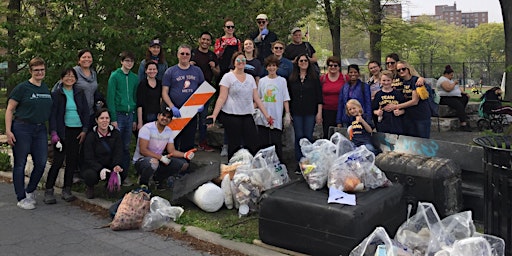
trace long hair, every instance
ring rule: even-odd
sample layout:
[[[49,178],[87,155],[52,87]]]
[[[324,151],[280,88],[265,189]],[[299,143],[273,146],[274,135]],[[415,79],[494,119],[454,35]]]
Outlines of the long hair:
[[[306,57],[308,61],[307,76],[308,78],[313,79],[318,79],[318,75],[314,69],[310,59],[306,53],[305,53],[298,55],[295,59],[295,63],[293,63],[293,70],[289,78],[290,82],[294,82],[299,80],[300,73],[300,69],[298,65],[299,61],[299,60],[302,56]]]
[[[166,62],[164,49],[163,48],[161,44],[160,46],[160,51],[158,55],[158,63],[161,64],[165,63]],[[148,49],[151,47],[148,47],[146,51],[145,59],[146,63],[147,63],[152,61],[151,56],[152,58],[152,54],[150,50]]]
[[[350,116],[350,114],[348,110],[348,105],[354,105],[358,107],[359,109],[359,114],[362,115],[363,113],[363,109],[361,103],[356,99],[352,99],[348,100],[345,106],[345,110],[347,115]]]

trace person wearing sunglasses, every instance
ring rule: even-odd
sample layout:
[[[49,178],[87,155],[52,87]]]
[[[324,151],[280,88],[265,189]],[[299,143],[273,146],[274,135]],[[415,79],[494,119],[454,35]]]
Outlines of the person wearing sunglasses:
[[[224,25],[223,29],[225,34],[221,37],[216,40],[214,46],[214,52],[217,56],[219,61],[220,72],[219,77],[221,77],[230,70],[231,60],[234,53],[241,50],[241,41],[234,35],[235,29],[235,25],[233,20],[228,18],[224,20]]]
[[[386,70],[389,70],[393,72],[394,76],[392,84],[393,87],[401,87],[401,80],[399,72],[397,70],[397,64],[400,60],[399,56],[395,53],[391,53],[386,56],[386,60],[385,64]],[[419,74],[416,70],[411,70],[413,76],[417,76],[418,78],[416,82],[417,87],[418,86],[423,86],[425,83],[425,79],[421,76]]]
[[[283,54],[285,49],[285,45],[284,42],[278,40],[274,42],[271,44],[273,56],[275,56],[279,61],[279,67],[277,71],[277,74],[282,77],[283,77],[288,80],[288,79],[291,74],[293,70],[293,65],[292,61],[288,60],[289,59],[284,58]],[[265,76],[269,73],[265,70],[263,73]]]
[[[268,18],[266,14],[259,14],[256,18],[258,30],[251,33],[249,37],[254,41],[258,50],[258,58],[260,63],[264,63],[265,58],[272,54],[271,44],[279,39],[276,34],[268,29],[269,22]]]
[[[328,139],[330,126],[336,126],[336,119],[338,108],[338,101],[340,92],[343,86],[348,80],[348,76],[341,73],[341,61],[337,56],[332,56],[327,59],[326,63],[327,63],[328,72],[320,77],[320,81],[322,86],[323,103],[322,114],[323,139]]]
[[[5,125],[7,142],[12,148],[14,159],[14,164],[12,172],[14,189],[17,197],[17,206],[22,209],[34,209],[36,204],[35,191],[44,172],[47,160],[48,150],[47,129],[45,124],[49,119],[51,113],[52,99],[47,85],[43,82],[46,72],[45,63],[43,59],[36,57],[31,60],[28,65],[31,77],[27,80],[17,85],[9,95],[5,115]],[[33,168],[30,173],[29,183],[25,187],[25,169],[28,153],[32,154]]]
[[[121,166],[126,171],[120,173],[124,186],[129,186],[133,184],[128,177],[128,172],[130,164],[130,154],[129,149],[133,131],[136,131],[137,125],[136,100],[136,92],[138,87],[139,81],[138,77],[135,73],[131,71],[134,65],[135,55],[130,52],[125,51],[120,54],[121,61],[121,67],[114,71],[111,75],[108,81],[107,103],[110,114],[111,122],[114,127],[120,131],[123,144],[123,160]]]
[[[258,94],[256,82],[253,77],[244,71],[247,60],[243,52],[238,52],[233,55],[232,63],[235,68],[224,75],[219,83],[220,85],[220,92],[212,114],[206,118],[212,118],[214,124],[218,117],[223,124],[228,145],[228,159],[230,159],[241,146],[249,150],[251,154],[255,154],[258,146],[257,131],[253,116],[254,108],[254,103],[258,107],[268,123],[272,125],[273,119],[268,113]]]
[[[203,73],[199,67],[190,64],[191,54],[192,49],[189,45],[183,44],[178,47],[177,55],[178,59],[178,64],[168,68],[164,75],[162,83],[162,99],[165,104],[171,108],[174,117],[180,118],[181,114],[179,110],[205,80]],[[197,128],[197,115],[195,115],[175,138],[174,140],[174,144],[177,150],[185,152],[195,147],[195,136]],[[203,106],[199,108],[198,112],[206,111]]]
[[[397,61],[396,68],[401,80],[401,87],[394,87],[394,89],[402,93],[405,99],[405,103],[395,104],[389,104],[384,107],[383,110],[389,112],[396,110],[404,109],[405,113],[402,120],[403,126],[403,134],[405,135],[430,139],[431,113],[428,101],[429,99],[421,100],[417,91],[418,86],[416,85],[419,78],[418,76],[414,76],[413,73],[417,73],[411,65],[405,61]]]
[[[307,54],[302,54],[297,56],[297,60],[294,64],[292,73],[289,80],[290,102],[290,110],[292,118],[295,135],[295,156],[298,163],[303,156],[299,144],[300,139],[306,138],[313,143],[313,133],[315,124],[321,124],[322,122],[323,96],[319,78],[311,63]],[[295,173],[299,175],[301,174],[299,166],[297,166]]]

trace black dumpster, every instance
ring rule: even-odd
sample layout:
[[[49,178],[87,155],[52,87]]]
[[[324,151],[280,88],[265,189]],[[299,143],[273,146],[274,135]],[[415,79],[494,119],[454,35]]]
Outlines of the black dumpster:
[[[489,136],[474,138],[473,141],[484,148],[484,155],[483,159],[484,173],[486,177],[484,187],[484,198],[485,204],[484,217],[485,233],[499,236],[505,240],[506,255],[511,256],[512,254],[512,168],[512,136],[493,135],[495,136]]]

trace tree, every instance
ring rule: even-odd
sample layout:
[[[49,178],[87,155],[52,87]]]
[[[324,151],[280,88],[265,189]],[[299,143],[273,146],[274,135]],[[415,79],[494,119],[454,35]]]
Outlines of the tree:
[[[341,0],[334,1],[328,0],[324,0],[319,2],[320,6],[322,7],[325,12],[329,30],[331,34],[333,55],[341,58],[341,47],[340,49],[341,41],[341,11],[345,1]]]
[[[505,39],[505,43],[506,73],[507,71],[506,78],[506,90],[509,93],[505,93],[505,100],[512,100],[512,41],[512,1],[504,0],[499,0],[501,6],[503,19]]]

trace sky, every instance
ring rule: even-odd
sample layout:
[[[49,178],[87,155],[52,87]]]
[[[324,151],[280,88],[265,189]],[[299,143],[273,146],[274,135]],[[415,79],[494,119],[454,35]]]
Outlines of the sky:
[[[457,0],[459,1],[451,0],[402,0],[403,15],[407,17],[407,11],[409,11],[410,15],[419,15],[423,14],[432,15],[435,13],[435,5],[446,5],[453,6],[454,2],[455,2],[457,6],[457,10],[461,10],[463,12],[475,12],[488,11],[488,19],[489,23],[495,22],[498,23],[502,23],[503,22],[499,0]],[[405,4],[408,3],[409,7]]]

